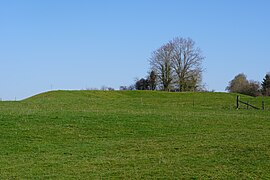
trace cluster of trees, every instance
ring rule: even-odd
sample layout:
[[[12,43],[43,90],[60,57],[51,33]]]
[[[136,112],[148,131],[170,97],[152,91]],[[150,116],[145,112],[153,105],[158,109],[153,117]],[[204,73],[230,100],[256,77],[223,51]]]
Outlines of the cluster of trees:
[[[137,90],[156,90],[157,88],[157,76],[155,72],[153,71],[151,71],[148,76],[147,78],[143,78],[136,80],[134,87]]]
[[[154,90],[173,91],[177,91],[181,92],[186,91],[205,91],[202,85],[202,74],[203,70],[202,66],[202,62],[204,58],[200,49],[195,46],[195,43],[192,39],[188,38],[177,37],[162,46],[153,52],[149,60],[150,65],[150,69],[149,73],[146,78],[137,79],[133,85],[127,86],[120,86],[118,90]],[[93,88],[89,88],[86,90],[104,90],[113,91],[114,89],[103,85],[100,89]]]
[[[200,49],[195,46],[195,42],[189,38],[185,38],[177,37],[162,46],[153,52],[149,62],[150,62],[150,72],[147,78],[138,79],[134,85],[135,89],[140,90],[152,90],[175,91],[197,91],[201,90],[202,74],[203,71],[202,66],[202,62],[204,58]]]
[[[248,80],[246,75],[242,73],[237,75],[236,75],[233,80],[230,81],[228,86],[227,86],[226,90],[233,93],[239,93],[252,96],[258,96],[262,95],[266,96],[270,96],[270,73],[266,74],[265,77],[261,83],[257,81],[252,80]]]

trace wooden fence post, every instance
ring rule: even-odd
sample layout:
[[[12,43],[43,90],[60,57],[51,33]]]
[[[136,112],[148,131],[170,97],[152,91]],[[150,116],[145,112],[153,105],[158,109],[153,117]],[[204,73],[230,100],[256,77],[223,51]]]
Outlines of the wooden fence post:
[[[237,103],[236,101],[237,109],[238,111],[239,107],[239,96],[237,96],[237,101],[236,99]]]
[[[262,103],[262,110],[265,110],[265,105],[263,100]]]

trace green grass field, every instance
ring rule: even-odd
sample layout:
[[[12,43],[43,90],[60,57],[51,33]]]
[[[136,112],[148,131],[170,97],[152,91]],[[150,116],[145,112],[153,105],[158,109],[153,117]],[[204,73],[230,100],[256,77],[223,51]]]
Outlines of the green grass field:
[[[41,94],[19,102],[0,102],[0,179],[7,179],[143,179],[176,179],[180,178],[193,179],[217,178],[228,179],[270,179],[270,106],[270,98],[264,98],[267,111],[248,109],[242,104],[240,109],[236,110],[236,94],[218,93],[178,93],[138,91],[54,91]],[[241,99],[260,107],[262,98],[253,98],[241,95]]]

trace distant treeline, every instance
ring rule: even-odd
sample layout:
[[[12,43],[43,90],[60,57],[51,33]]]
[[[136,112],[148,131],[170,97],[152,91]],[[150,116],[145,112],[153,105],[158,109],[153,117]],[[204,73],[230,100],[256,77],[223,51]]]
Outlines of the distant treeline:
[[[207,91],[202,83],[202,75],[203,71],[202,64],[204,57],[200,48],[196,47],[195,43],[192,39],[188,38],[177,37],[167,43],[163,45],[159,48],[152,52],[149,62],[150,66],[148,74],[145,78],[139,78],[135,80],[135,83],[129,86],[120,86],[119,90],[151,90],[172,91],[177,92],[200,91]],[[228,86],[226,88],[227,92],[246,94],[244,95],[257,96],[263,95],[266,96],[270,96],[270,73],[266,74],[264,79],[260,82],[252,80],[247,80],[247,76],[242,73],[234,77],[234,79],[230,81]],[[113,88],[109,87],[103,86],[100,90],[114,90]],[[93,90],[97,90],[99,89],[90,89]]]
[[[230,92],[234,93],[238,93],[253,96],[270,96],[270,73],[267,73],[262,81],[263,82],[260,82],[252,80],[248,80],[246,75],[243,73],[239,73],[241,74],[236,75],[233,80],[230,81],[229,84],[226,89],[227,90]]]

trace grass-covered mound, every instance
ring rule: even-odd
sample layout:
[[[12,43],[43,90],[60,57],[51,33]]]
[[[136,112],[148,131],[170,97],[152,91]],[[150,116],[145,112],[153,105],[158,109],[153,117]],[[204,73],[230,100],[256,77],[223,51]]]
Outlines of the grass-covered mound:
[[[0,102],[0,179],[43,178],[56,179],[79,178],[83,179],[96,178],[221,178],[261,178],[265,179],[270,178],[270,111],[254,110],[246,110],[242,104],[240,109],[236,111],[236,94],[218,93],[178,93],[139,91],[54,91],[41,94],[19,102]],[[261,99],[241,96],[242,101],[248,101],[257,106],[261,105]],[[269,98],[264,100],[266,104],[270,102]]]

